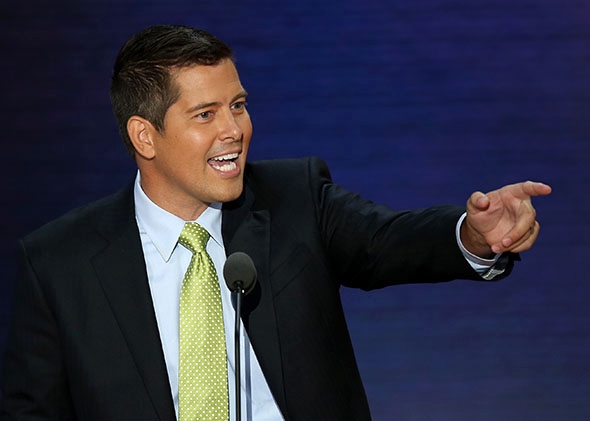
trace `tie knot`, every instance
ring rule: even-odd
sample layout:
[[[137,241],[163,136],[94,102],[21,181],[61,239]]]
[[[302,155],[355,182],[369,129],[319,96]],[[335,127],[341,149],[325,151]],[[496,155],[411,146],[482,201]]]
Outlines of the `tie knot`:
[[[198,251],[205,251],[207,242],[210,236],[207,230],[195,222],[187,222],[184,226],[179,238],[179,243],[189,249],[192,253],[196,253]]]

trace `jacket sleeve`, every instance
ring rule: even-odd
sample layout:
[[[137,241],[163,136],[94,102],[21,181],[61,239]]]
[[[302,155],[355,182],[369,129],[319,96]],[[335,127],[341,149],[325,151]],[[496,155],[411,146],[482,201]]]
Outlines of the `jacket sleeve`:
[[[310,179],[315,192],[317,213],[324,243],[333,265],[344,285],[365,289],[373,289],[395,284],[440,282],[461,279],[483,280],[466,261],[458,246],[455,232],[456,224],[465,209],[458,206],[444,205],[409,211],[399,211],[368,201],[332,182],[327,166],[321,159],[311,159],[309,165]],[[511,261],[506,275],[512,266]]]

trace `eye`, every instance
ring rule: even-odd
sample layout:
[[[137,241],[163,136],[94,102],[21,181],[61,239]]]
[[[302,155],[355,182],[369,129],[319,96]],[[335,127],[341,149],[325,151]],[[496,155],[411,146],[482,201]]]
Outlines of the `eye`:
[[[232,103],[231,109],[235,111],[241,111],[245,109],[247,104],[246,101],[240,101],[233,104]]]
[[[199,113],[196,117],[200,119],[207,119],[211,117],[213,113],[211,112],[213,111],[206,111]]]

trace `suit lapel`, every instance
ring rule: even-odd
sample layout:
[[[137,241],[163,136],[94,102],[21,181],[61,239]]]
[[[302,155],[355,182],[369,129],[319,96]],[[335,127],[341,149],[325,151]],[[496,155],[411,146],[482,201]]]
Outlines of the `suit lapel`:
[[[251,342],[266,379],[278,405],[285,414],[286,407],[279,338],[270,278],[270,215],[267,209],[256,210],[254,193],[246,186],[244,193],[238,201],[225,205],[223,209],[222,231],[227,256],[239,250],[250,256],[254,262],[257,272],[257,283],[253,291],[244,298],[241,316]]]
[[[93,264],[113,312],[117,320],[157,414],[161,420],[175,420],[175,413],[161,343],[150,292],[140,238],[135,219],[132,189],[128,189],[118,197],[112,213],[104,218],[105,223],[97,228],[108,242],[108,246],[93,259]]]

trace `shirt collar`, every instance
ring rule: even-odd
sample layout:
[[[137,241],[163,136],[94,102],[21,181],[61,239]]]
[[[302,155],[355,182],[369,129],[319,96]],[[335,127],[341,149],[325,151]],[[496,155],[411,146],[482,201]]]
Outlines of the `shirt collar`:
[[[140,173],[138,170],[134,185],[135,215],[141,233],[145,233],[150,239],[161,256],[163,260],[168,261],[173,253],[184,225],[185,221],[173,214],[163,209],[150,200],[141,187],[141,180]],[[206,208],[204,212],[194,221],[189,222],[197,222],[208,231],[211,237],[219,246],[223,247],[223,242],[221,230],[221,203],[215,203]]]

